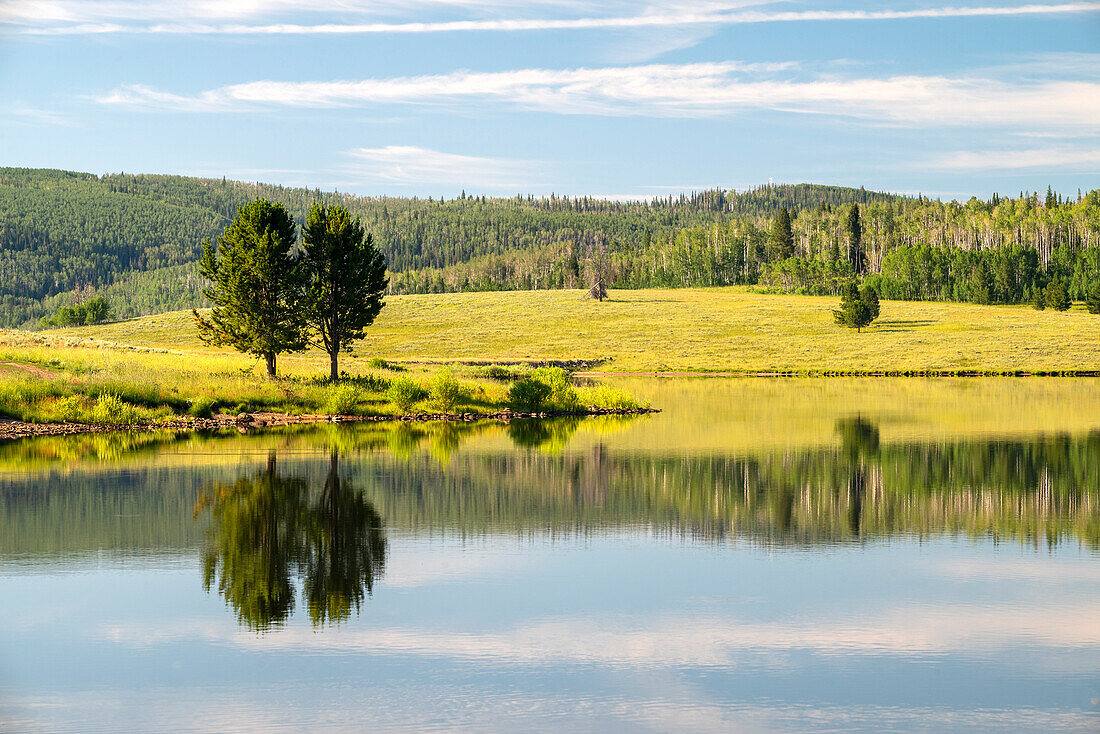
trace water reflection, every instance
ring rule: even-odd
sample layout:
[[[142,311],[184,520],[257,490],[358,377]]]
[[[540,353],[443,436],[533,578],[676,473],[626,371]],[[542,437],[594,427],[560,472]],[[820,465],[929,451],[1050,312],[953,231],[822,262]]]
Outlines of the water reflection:
[[[201,494],[194,511],[196,519],[209,512],[211,520],[202,554],[203,583],[208,592],[214,584],[236,614],[240,623],[260,632],[285,623],[293,611],[296,597],[292,576],[299,576],[306,607],[314,627],[346,620],[353,609],[358,612],[362,601],[385,570],[386,543],[382,518],[362,493],[341,478],[338,452],[333,450],[322,489],[314,491],[306,479],[277,471],[276,453],[270,453],[265,469],[229,484],[208,486]]]

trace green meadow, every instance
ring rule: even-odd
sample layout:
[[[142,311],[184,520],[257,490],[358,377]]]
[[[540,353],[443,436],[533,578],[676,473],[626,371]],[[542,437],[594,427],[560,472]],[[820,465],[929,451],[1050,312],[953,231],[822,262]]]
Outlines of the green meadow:
[[[987,306],[957,303],[883,301],[881,318],[859,334],[835,325],[831,312],[838,302],[837,298],[765,294],[738,287],[698,289],[612,291],[610,300],[599,303],[584,298],[583,292],[567,290],[415,295],[387,297],[386,306],[347,364],[349,373],[360,371],[371,357],[397,361],[495,361],[605,359],[599,370],[611,372],[700,371],[782,372],[969,371],[1088,371],[1100,369],[1100,319],[1077,304],[1069,312],[1037,311],[1025,306]],[[204,347],[198,340],[189,312],[175,312],[99,326],[52,331],[47,334],[207,355],[225,354]],[[295,373],[321,372],[320,355],[283,356],[280,361]]]

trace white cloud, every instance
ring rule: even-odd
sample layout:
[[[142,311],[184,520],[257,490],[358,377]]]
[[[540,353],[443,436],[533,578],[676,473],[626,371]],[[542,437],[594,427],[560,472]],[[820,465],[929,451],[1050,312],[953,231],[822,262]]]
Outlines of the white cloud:
[[[190,4],[141,1],[129,2],[84,2],[77,0],[22,0],[12,3],[3,15],[8,21],[27,26],[24,32],[38,34],[148,33],[165,34],[265,34],[296,35],[465,32],[478,31],[514,32],[525,31],[652,28],[678,26],[709,26],[787,22],[864,21],[942,18],[1078,14],[1100,11],[1100,2],[1086,2],[970,7],[945,7],[904,10],[824,10],[798,11],[743,10],[744,5],[767,4],[743,1],[680,5],[658,12],[647,9],[638,14],[579,17],[491,18],[414,22],[222,23],[215,21],[240,19],[295,10],[348,13],[393,13],[400,7],[407,11],[409,6],[393,2],[372,3],[348,2],[307,3],[300,0],[261,0],[221,3],[212,1]],[[530,3],[499,3],[488,0],[421,0],[412,6],[487,10],[518,6],[530,13]],[[576,3],[586,10],[617,10],[616,5]],[[566,3],[537,3],[534,8],[560,7]],[[133,23],[134,17],[154,22]]]
[[[529,69],[500,72],[460,72],[428,76],[318,82],[259,81],[220,87],[187,97],[138,85],[124,86],[98,100],[105,104],[193,111],[233,111],[265,106],[313,108],[360,107],[398,103],[499,103],[524,109],[565,114],[591,114],[613,116],[712,117],[757,110],[833,115],[901,125],[1032,127],[1038,129],[1096,128],[1100,123],[1100,82],[1059,80],[1007,81],[990,78],[931,76],[898,76],[883,78],[824,76],[807,79],[778,78],[778,73],[796,68],[794,64],[752,64],[719,62],[676,65],[647,65],[566,70]]]
[[[447,153],[419,147],[390,145],[385,147],[352,149],[348,154],[353,162],[342,170],[358,184],[381,183],[404,185],[446,185],[496,189],[516,189],[530,186],[531,163],[521,161]]]
[[[1086,148],[1051,147],[1022,150],[977,151],[962,151],[943,154],[923,163],[920,167],[942,170],[967,171],[982,170],[1046,169],[1057,170],[1061,173],[1097,171],[1100,167],[1100,147]]]

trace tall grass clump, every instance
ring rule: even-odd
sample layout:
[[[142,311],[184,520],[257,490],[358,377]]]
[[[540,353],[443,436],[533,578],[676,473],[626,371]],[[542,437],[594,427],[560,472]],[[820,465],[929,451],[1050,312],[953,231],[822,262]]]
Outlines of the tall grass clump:
[[[409,377],[402,376],[392,380],[386,394],[387,398],[400,413],[408,413],[416,403],[425,397],[425,391],[416,381]]]
[[[644,401],[640,401],[624,390],[606,385],[599,385],[589,388],[585,388],[580,391],[579,400],[588,407],[597,409],[618,410],[634,410],[648,408],[650,403]]]
[[[327,399],[324,405],[324,413],[331,415],[346,415],[353,414],[364,397],[362,392],[354,383],[341,382],[330,386],[327,390]]]
[[[429,389],[429,402],[434,408],[446,412],[453,411],[458,404],[464,397],[464,391],[461,385],[448,368],[443,368],[434,375],[431,381]]]

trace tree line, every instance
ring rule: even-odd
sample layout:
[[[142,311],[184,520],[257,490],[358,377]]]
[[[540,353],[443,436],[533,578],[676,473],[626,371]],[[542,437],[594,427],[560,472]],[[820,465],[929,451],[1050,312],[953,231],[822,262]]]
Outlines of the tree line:
[[[359,219],[389,263],[391,294],[588,287],[597,280],[612,288],[754,285],[780,292],[840,295],[847,281],[860,275],[885,298],[1032,304],[1049,289],[1064,287],[1071,300],[1086,299],[1100,272],[1100,190],[1064,197],[1052,191],[949,202],[848,188],[807,185],[765,186],[742,192],[718,190],[636,202],[607,201],[590,197],[510,197],[460,196],[453,199],[375,197],[211,179],[120,174],[105,176],[57,171],[0,168],[0,326],[31,326],[65,306],[78,305],[75,295],[89,288],[108,299],[120,317],[208,305],[199,268],[202,242],[225,229],[241,206],[258,197],[281,205],[295,221],[304,221],[312,204],[343,207]]]
[[[296,221],[304,221],[313,203],[342,206],[359,218],[395,274],[460,267],[466,263],[565,245],[581,255],[594,245],[618,248],[647,239],[658,240],[683,228],[729,221],[744,216],[763,216],[782,207],[797,209],[825,201],[833,204],[892,200],[892,195],[856,189],[808,185],[759,187],[745,192],[713,191],[633,202],[610,201],[591,197],[495,197],[462,195],[453,199],[405,197],[370,197],[217,179],[121,174],[103,175],[51,170],[0,168],[0,326],[32,326],[62,306],[74,304],[70,293],[90,286],[112,301],[120,317],[205,305],[198,270],[203,241],[223,232],[240,207],[258,197],[282,205]],[[427,283],[397,287],[391,292],[424,292],[438,286],[430,278]],[[551,287],[547,280],[529,272],[517,281]]]

